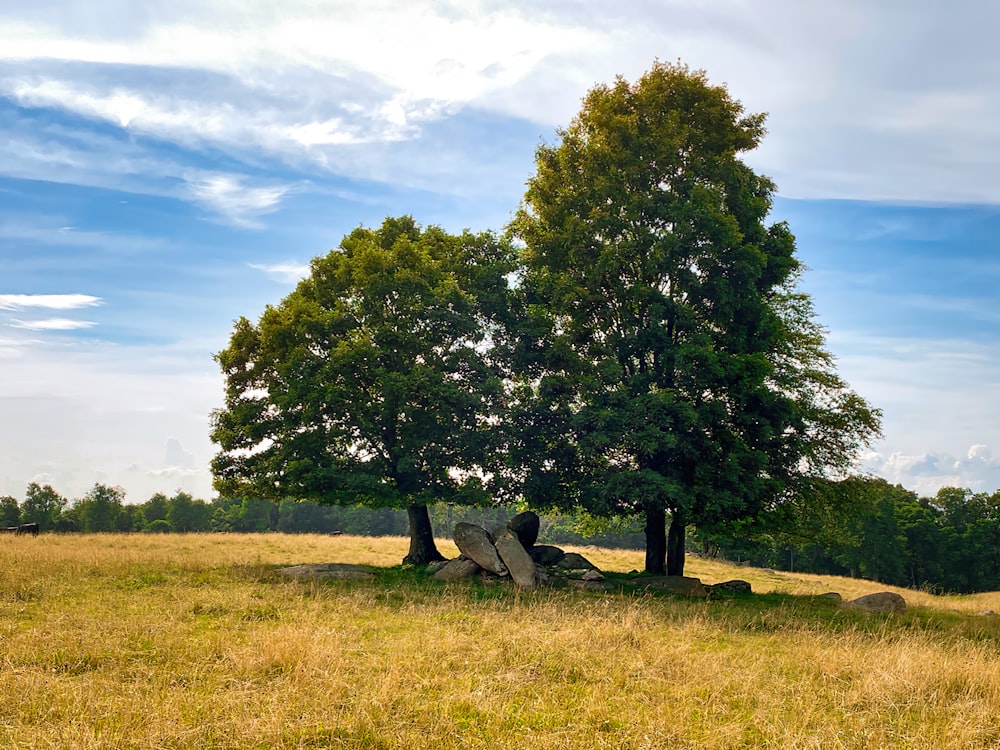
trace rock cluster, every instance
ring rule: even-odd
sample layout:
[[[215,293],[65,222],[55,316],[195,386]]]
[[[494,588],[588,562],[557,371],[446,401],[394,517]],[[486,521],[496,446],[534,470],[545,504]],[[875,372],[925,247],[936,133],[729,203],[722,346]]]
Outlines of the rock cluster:
[[[433,564],[427,568],[438,580],[451,581],[467,579],[478,576],[493,580],[510,580],[521,589],[561,584],[584,588],[603,589],[610,587],[601,571],[582,555],[549,545],[537,544],[540,522],[535,512],[527,511],[517,515],[506,524],[490,532],[474,524],[458,523],[453,531],[453,539],[461,554],[453,560]],[[613,584],[640,590],[657,590],[690,597],[706,598],[713,593],[728,594],[751,593],[750,583],[737,580],[706,586],[699,579],[679,576],[645,576]]]
[[[536,544],[540,526],[539,517],[531,510],[517,515],[506,524],[490,532],[474,524],[460,523],[454,528],[453,539],[461,554],[455,559],[431,565],[429,569],[438,580],[452,581],[481,576],[489,578],[509,578],[518,588],[529,589],[561,581],[574,582],[578,585],[598,584],[604,581],[604,576],[595,566],[579,554],[566,552],[554,546]]]

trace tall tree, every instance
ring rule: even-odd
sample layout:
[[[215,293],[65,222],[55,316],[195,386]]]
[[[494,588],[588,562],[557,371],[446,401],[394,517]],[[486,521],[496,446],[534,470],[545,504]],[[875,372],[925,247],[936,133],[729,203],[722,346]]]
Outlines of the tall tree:
[[[660,62],[633,85],[622,79],[593,89],[558,144],[538,148],[535,171],[511,229],[524,242],[522,290],[528,316],[522,332],[515,423],[523,428],[511,446],[529,501],[541,506],[579,505],[598,515],[641,514],[645,519],[646,571],[676,575],[683,573],[685,528],[692,523],[707,527],[762,513],[792,496],[797,482],[847,467],[857,448],[879,432],[880,416],[838,378],[807,296],[794,287],[799,271],[793,236],[785,223],[767,225],[774,185],[742,162],[739,155],[756,147],[764,133],[764,115],[746,114],[724,87],[710,85],[704,73]]]
[[[335,503],[407,508],[410,527],[410,548],[405,560],[417,564],[439,559],[426,504],[438,501],[475,503],[484,499],[482,480],[487,468],[487,439],[502,387],[493,345],[509,291],[507,277],[514,267],[510,245],[491,234],[451,235],[436,227],[420,228],[411,217],[387,218],[379,229],[359,228],[343,239],[339,248],[312,262],[311,273],[279,306],[267,308],[256,325],[244,318],[237,322],[229,347],[217,355],[226,380],[226,407],[215,413],[212,437],[222,449],[213,462],[216,488],[222,493],[280,500],[289,497]]]
[[[0,527],[9,527],[18,525],[20,518],[20,509],[16,499],[11,496],[0,496]]]
[[[32,481],[27,487],[25,499],[21,506],[21,519],[22,523],[34,522],[39,524],[40,529],[44,531],[54,529],[59,516],[67,505],[67,499],[58,494],[50,485],[42,486]]]
[[[118,530],[117,520],[123,509],[125,498],[125,491],[120,487],[111,487],[96,482],[85,496],[77,501],[74,505],[81,531],[89,533],[108,532]]]

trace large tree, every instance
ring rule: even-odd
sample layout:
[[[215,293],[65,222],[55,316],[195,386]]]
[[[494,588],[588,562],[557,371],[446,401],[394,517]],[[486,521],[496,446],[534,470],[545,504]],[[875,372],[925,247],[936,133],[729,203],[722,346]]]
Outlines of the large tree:
[[[633,85],[623,79],[593,89],[558,143],[537,149],[535,173],[511,228],[524,245],[522,291],[527,312],[518,353],[520,381],[513,420],[520,427],[511,449],[529,501],[539,506],[581,506],[601,516],[640,515],[645,519],[647,572],[683,574],[685,528],[690,524],[709,527],[760,514],[793,497],[800,482],[847,468],[857,449],[878,433],[880,417],[838,377],[807,296],[796,289],[799,265],[791,232],[784,223],[767,224],[774,187],[770,180],[753,172],[739,157],[757,146],[764,133],[764,115],[745,113],[724,87],[710,85],[704,74],[680,65],[658,63]]]
[[[226,378],[226,407],[215,413],[212,437],[222,450],[213,461],[216,487],[222,494],[280,499],[290,497],[327,503],[406,507],[410,524],[410,548],[405,561],[418,564],[439,558],[426,505],[438,501],[475,503],[485,498],[481,479],[487,474],[487,439],[502,389],[499,367],[491,356],[507,296],[513,258],[508,243],[491,234],[451,235],[436,227],[421,228],[409,217],[386,219],[379,229],[359,228],[343,239],[339,248],[312,262],[311,273],[279,306],[267,308],[256,325],[242,317],[236,324],[229,347],[216,355]]]
[[[38,523],[41,531],[53,530],[68,503],[67,499],[58,494],[50,485],[42,486],[32,481],[27,487],[25,500],[21,505],[21,523]]]

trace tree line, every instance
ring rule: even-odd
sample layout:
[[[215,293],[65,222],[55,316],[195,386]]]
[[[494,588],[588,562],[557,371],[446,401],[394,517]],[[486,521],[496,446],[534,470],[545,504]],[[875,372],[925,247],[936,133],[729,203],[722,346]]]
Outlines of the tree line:
[[[877,478],[855,476],[842,481],[823,483],[815,488],[814,515],[775,529],[736,528],[725,534],[706,530],[696,532],[696,550],[703,554],[775,569],[859,577],[898,586],[959,593],[1000,590],[1000,490],[990,493],[944,486],[932,497],[922,497],[912,491]]]
[[[368,536],[404,536],[408,534],[408,515],[399,509],[364,505],[324,505],[308,500],[285,498],[279,502],[258,498],[235,498],[217,497],[207,502],[181,490],[171,496],[158,492],[142,503],[129,503],[123,488],[96,483],[83,497],[71,500],[61,495],[49,484],[30,483],[23,502],[12,496],[0,496],[0,527],[15,527],[25,523],[37,523],[40,531],[59,533],[172,533],[227,532],[253,533],[266,532],[334,534]],[[457,506],[441,503],[433,507],[433,532],[436,538],[449,538],[456,523],[464,521],[490,529],[503,525],[517,510],[506,507]],[[542,525],[556,533],[552,541],[580,540],[584,539],[573,518],[546,518]],[[598,532],[597,540],[606,539],[613,545],[622,546],[626,539],[612,532],[605,534]]]
[[[841,481],[818,483],[810,505],[815,514],[766,528],[748,524],[726,531],[693,527],[688,551],[704,556],[778,570],[858,577],[898,586],[959,593],[1000,590],[1000,490],[990,493],[944,486],[930,498],[877,478],[853,477]],[[0,528],[36,522],[42,531],[68,533],[140,532],[151,533],[226,532],[258,533],[262,532],[405,536],[409,531],[407,514],[400,509],[362,505],[332,505],[284,497],[280,502],[257,498],[214,498],[210,503],[179,491],[171,497],[159,492],[140,504],[129,504],[122,488],[97,484],[81,498],[69,501],[50,486],[31,483],[21,504],[12,496],[0,496]],[[645,544],[640,515],[612,522],[579,512],[542,515],[539,542],[639,549]],[[456,523],[469,522],[490,530],[503,524],[519,508],[499,506],[467,506],[439,503],[429,508],[435,538],[449,538]]]

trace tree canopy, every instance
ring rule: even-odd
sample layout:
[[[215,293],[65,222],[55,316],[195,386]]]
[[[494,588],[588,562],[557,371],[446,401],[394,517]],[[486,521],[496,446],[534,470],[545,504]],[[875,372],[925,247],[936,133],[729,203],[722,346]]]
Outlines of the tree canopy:
[[[612,86],[595,86],[556,145],[542,145],[536,153],[536,171],[510,229],[523,242],[521,291],[526,312],[517,357],[512,455],[529,502],[540,507],[581,507],[599,516],[644,515],[648,572],[682,574],[686,525],[709,527],[760,514],[785,502],[805,480],[847,469],[858,448],[880,432],[880,415],[839,379],[806,295],[795,287],[800,269],[793,236],[785,223],[766,224],[775,185],[738,158],[758,145],[764,133],[764,115],[745,113],[724,87],[709,85],[704,73],[659,62],[633,85],[620,78]]]
[[[280,499],[290,497],[330,503],[407,507],[412,544],[406,561],[420,564],[438,558],[425,505],[438,501],[474,503],[485,500],[482,478],[488,471],[487,435],[503,389],[491,335],[503,313],[513,259],[508,243],[490,233],[452,235],[436,227],[420,228],[411,217],[387,218],[379,229],[359,228],[344,238],[338,249],[313,260],[310,275],[277,306],[267,308],[256,325],[244,318],[237,321],[229,346],[216,356],[226,378],[225,407],[214,414],[212,438],[222,449],[213,462],[216,488],[225,495]]]

